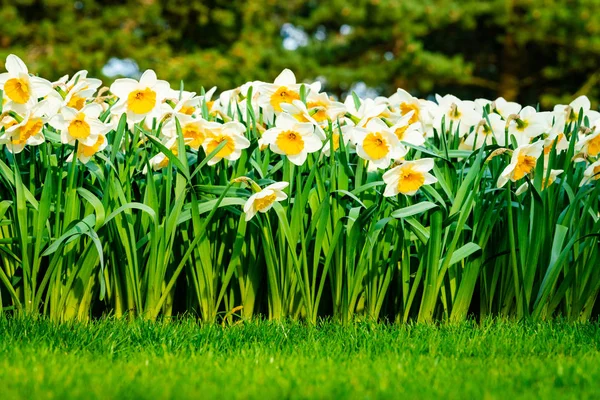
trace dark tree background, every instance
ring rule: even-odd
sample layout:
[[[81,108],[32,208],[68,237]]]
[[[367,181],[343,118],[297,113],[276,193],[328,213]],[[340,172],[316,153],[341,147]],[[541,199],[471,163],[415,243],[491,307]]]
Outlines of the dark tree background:
[[[182,78],[190,90],[217,85],[222,91],[250,80],[271,80],[285,67],[293,68],[300,80],[325,79],[325,89],[339,95],[350,89],[353,83],[362,82],[379,93],[389,95],[400,86],[419,96],[449,92],[465,98],[501,96],[546,107],[581,94],[590,96],[596,106],[600,95],[600,0],[407,0],[401,1],[379,0],[207,0],[134,0],[120,1],[78,0],[0,0],[0,58],[14,52],[24,59],[31,71],[52,79],[79,69],[88,69],[92,75],[103,78],[107,84],[116,77],[103,75],[103,68],[111,58],[134,60],[141,70],[152,68],[177,87]]]

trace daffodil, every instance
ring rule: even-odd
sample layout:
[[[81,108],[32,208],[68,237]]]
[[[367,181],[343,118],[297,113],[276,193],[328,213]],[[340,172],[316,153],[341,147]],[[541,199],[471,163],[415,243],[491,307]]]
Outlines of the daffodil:
[[[558,117],[560,117],[568,123],[577,122],[580,116],[580,113],[583,113],[582,117],[587,116],[592,122],[600,118],[600,113],[591,109],[591,103],[587,96],[583,95],[573,100],[569,105],[564,105],[560,104],[554,106],[553,113]]]
[[[224,159],[234,161],[240,158],[242,151],[250,146],[250,141],[244,135],[246,129],[244,125],[236,121],[232,121],[221,125],[218,130],[206,130],[206,137],[202,143],[204,150],[207,155],[213,152],[221,143],[226,142],[223,146],[212,159],[208,161],[208,165],[213,165]]]
[[[12,54],[7,57],[5,65],[7,72],[0,74],[0,89],[8,99],[13,102],[25,106],[29,108],[36,104],[40,98],[47,96],[53,89],[51,82],[45,79],[29,75],[27,67],[20,58]]]
[[[196,150],[200,148],[208,136],[210,132],[218,132],[223,125],[216,122],[208,121],[202,118],[195,118],[185,115],[179,115],[179,120],[181,128],[181,132],[183,136],[185,144]],[[169,120],[163,127],[161,133],[165,137],[172,138],[177,136],[176,123],[174,120]]]
[[[552,126],[548,123],[552,118],[551,113],[545,112],[537,112],[536,109],[530,106],[527,106],[522,109],[518,115],[512,115],[512,118],[509,118],[509,124],[508,129],[509,137],[514,136],[519,146],[530,143],[532,139],[550,130]]]
[[[398,160],[407,153],[407,149],[401,145],[396,133],[389,128],[380,118],[374,118],[369,121],[365,128],[357,128],[354,133],[354,137],[357,154],[362,158],[369,161],[374,167],[383,169],[387,168],[392,160]]]
[[[438,109],[434,121],[434,127],[441,130],[443,121],[445,130],[452,128],[452,135],[457,128],[461,137],[468,133],[470,128],[478,124],[481,119],[481,113],[475,110],[475,103],[471,101],[463,101],[452,95],[440,96],[436,94],[436,99],[438,103]]]
[[[108,143],[105,134],[98,134],[94,143],[90,145],[86,145],[80,142],[77,146],[77,157],[80,162],[84,164],[88,163],[94,155],[100,152],[106,148]]]
[[[516,115],[521,111],[522,107],[519,103],[514,102],[510,102],[506,100],[501,96],[491,103],[491,110],[501,116],[506,121],[510,115]]]
[[[259,89],[260,95],[257,102],[262,109],[267,122],[272,123],[274,116],[283,111],[281,105],[285,103],[291,103],[295,100],[300,100],[300,89],[301,85],[296,83],[296,78],[293,72],[288,69],[284,69],[273,82],[273,84],[267,83],[263,83]],[[310,85],[306,85],[306,89],[311,91],[320,92],[320,83],[316,82]]]
[[[329,121],[336,121],[339,117],[344,115],[347,111],[346,107],[343,103],[330,99],[326,92],[319,93],[311,90],[307,98],[306,108],[313,119],[321,126],[327,126]]]
[[[308,154],[320,150],[323,145],[322,141],[315,133],[315,124],[308,122],[300,122],[288,114],[282,113],[277,118],[275,127],[264,132],[261,139],[261,143],[269,146],[272,151],[278,154],[284,155],[293,163],[297,165],[302,165],[306,160]]]
[[[498,187],[503,187],[509,180],[515,182],[532,173],[537,163],[537,160],[542,153],[544,141],[538,141],[532,144],[523,145],[514,150],[510,164],[504,169],[499,178],[497,184]]]
[[[250,220],[255,216],[257,212],[266,213],[272,208],[275,202],[279,202],[285,200],[288,196],[282,191],[290,184],[287,182],[276,182],[266,187],[257,193],[252,194],[244,206],[245,218],[246,222]]]
[[[404,90],[399,88],[396,93],[389,98],[389,103],[392,110],[399,112],[401,116],[405,116],[410,113],[411,116],[408,122],[409,124],[413,124],[421,121],[422,102],[419,98],[414,97]]]
[[[464,142],[461,143],[460,148],[471,150],[475,150],[480,148],[485,145],[491,145],[496,141],[500,146],[504,146],[505,138],[505,122],[499,114],[491,113],[493,114],[488,114],[487,118],[482,119],[472,132],[466,136]]]
[[[386,187],[383,196],[388,197],[395,196],[401,194],[412,196],[424,185],[430,185],[438,181],[433,175],[428,172],[434,168],[434,160],[430,158],[424,158],[414,161],[405,161],[384,173],[383,177]]]
[[[13,117],[13,122],[2,120],[6,132],[0,138],[0,144],[6,144],[6,148],[13,153],[20,153],[24,149],[26,145],[35,146],[39,145],[44,142],[45,138],[43,134],[43,129],[46,122],[55,115],[56,109],[51,101],[44,100],[34,105],[24,116],[19,116],[17,120]]]
[[[584,176],[581,182],[580,181],[580,186],[590,183],[593,181],[598,180],[600,179],[600,159],[593,163],[588,166],[584,172]]]
[[[86,146],[92,146],[97,143],[99,135],[104,135],[111,128],[98,119],[102,111],[102,106],[96,103],[92,103],[86,105],[79,110],[69,107],[63,107],[57,115],[51,119],[49,123],[56,129],[61,132],[61,141],[72,145],[77,141]]]
[[[389,128],[397,137],[399,141],[409,143],[413,145],[420,146],[425,143],[425,139],[420,122],[410,122],[414,120],[414,111],[409,111],[400,118]]]
[[[91,99],[94,94],[102,84],[101,80],[87,77],[88,72],[85,70],[80,70],[69,79],[67,75],[57,82],[57,86],[64,88],[65,95],[64,102],[65,106],[73,108],[80,111],[86,103]]]
[[[150,165],[154,171],[157,171],[168,166],[170,162],[169,158],[162,151],[149,160]],[[178,146],[176,137],[166,139],[161,143],[172,152],[176,157],[178,154]],[[146,169],[143,171],[146,172]]]
[[[578,144],[579,151],[588,156],[595,157],[600,154],[600,128],[595,132],[583,137]],[[599,121],[596,123],[600,123],[600,119]]]
[[[162,80],[158,80],[154,71],[150,70],[146,70],[140,78],[139,82],[130,78],[125,78],[117,79],[110,87],[110,91],[120,98],[112,109],[112,113],[119,116],[126,112],[129,124],[139,122],[148,117],[151,118],[160,116],[161,104],[169,92],[169,86],[168,82]]]

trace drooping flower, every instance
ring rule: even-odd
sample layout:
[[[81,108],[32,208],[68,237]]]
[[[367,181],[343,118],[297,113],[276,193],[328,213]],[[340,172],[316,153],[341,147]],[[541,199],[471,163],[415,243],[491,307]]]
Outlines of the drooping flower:
[[[543,145],[543,141],[538,141],[532,144],[519,146],[513,153],[510,164],[504,169],[499,178],[497,184],[498,187],[503,187],[509,180],[515,182],[532,173],[537,163],[537,160],[542,153]]]
[[[250,220],[255,216],[257,212],[265,213],[271,209],[275,202],[286,200],[288,196],[282,191],[290,184],[287,182],[276,182],[266,187],[257,193],[252,194],[244,206],[245,218],[246,222]]]
[[[162,80],[158,80],[154,71],[150,70],[146,70],[140,78],[139,82],[130,78],[124,78],[118,79],[110,86],[110,91],[119,97],[119,100],[111,110],[113,114],[118,115],[125,113],[130,124],[142,121],[145,118],[160,117],[161,104],[169,92],[169,86],[168,82]]]
[[[0,88],[8,99],[13,102],[25,106],[29,108],[38,102],[38,99],[43,98],[53,91],[52,84],[48,80],[34,76],[30,76],[28,72],[28,68],[20,58],[10,53],[6,60],[5,67],[8,72],[0,74]]]
[[[288,114],[282,113],[277,118],[275,127],[264,132],[261,139],[261,144],[269,145],[270,149],[277,154],[285,155],[290,161],[296,165],[302,165],[306,160],[308,154],[320,150],[323,144],[321,140],[315,133],[315,124],[308,122],[300,122]]]
[[[424,185],[429,185],[437,182],[437,180],[433,175],[428,172],[434,168],[434,160],[431,158],[425,158],[414,161],[405,161],[383,174],[383,179],[386,184],[384,195],[386,197],[396,196],[400,193],[409,196],[413,195]]]

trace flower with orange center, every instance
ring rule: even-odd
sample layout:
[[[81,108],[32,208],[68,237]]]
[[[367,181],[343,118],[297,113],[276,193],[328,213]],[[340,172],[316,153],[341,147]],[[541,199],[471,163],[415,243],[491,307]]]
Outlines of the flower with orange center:
[[[86,146],[94,146],[98,140],[98,136],[106,134],[111,128],[98,119],[103,111],[102,105],[95,103],[86,104],[80,111],[70,107],[63,107],[58,114],[49,121],[50,125],[61,133],[61,141],[66,144],[74,145],[76,140]]]
[[[537,164],[537,160],[543,153],[544,141],[538,141],[532,144],[519,146],[513,153],[510,164],[502,171],[498,180],[497,186],[502,187],[510,180],[515,182],[532,173]]]
[[[297,165],[301,165],[305,162],[308,153],[312,153],[321,149],[322,145],[322,141],[315,133],[315,125],[312,123],[305,123],[299,122],[294,118],[288,114],[282,113],[277,118],[275,127],[265,131],[260,141],[260,144],[269,145],[271,150],[278,154],[285,155],[293,163]]]
[[[582,148],[580,151],[587,155],[592,157],[596,157],[600,152],[600,128],[598,131],[589,135],[584,137],[581,141],[578,147]],[[596,123],[600,123],[600,119],[599,121]]]
[[[386,185],[384,196],[388,197],[395,196],[399,194],[409,195],[413,195],[424,185],[429,185],[437,182],[437,179],[428,172],[434,168],[434,160],[430,158],[425,158],[414,161],[405,161],[401,164],[389,170],[383,175],[383,179]]]
[[[285,69],[278,76],[273,83],[263,83],[256,85],[255,90],[259,93],[256,102],[263,112],[264,120],[268,123],[273,123],[274,117],[284,110],[282,104],[291,104],[295,100],[300,100],[300,94],[301,85],[296,83],[296,78],[292,71]],[[320,89],[320,83],[316,82],[310,85],[306,85],[306,91],[310,94],[311,92],[318,93]]]
[[[401,145],[395,133],[379,118],[373,118],[367,124],[365,128],[355,128],[354,137],[356,141],[356,150],[358,155],[362,158],[371,162],[374,167],[383,169],[388,167],[391,161],[400,159],[407,153],[407,149]]]
[[[258,192],[251,195],[244,205],[245,218],[246,222],[250,220],[255,216],[257,212],[265,213],[273,207],[274,203],[287,199],[287,195],[282,191],[290,184],[286,182],[277,182],[266,187]]]
[[[250,142],[244,135],[246,129],[245,126],[238,122],[227,122],[219,127],[218,129],[206,131],[206,137],[202,145],[207,156],[213,152],[223,143],[225,143],[221,149],[208,161],[208,165],[213,165],[217,163],[222,159],[226,159],[232,161],[239,159],[242,150],[250,147]]]
[[[53,90],[52,85],[49,81],[41,78],[29,75],[27,67],[20,58],[12,54],[7,57],[5,65],[7,72],[0,74],[0,88],[6,97],[17,104],[24,105],[31,107],[41,98],[46,96]]]
[[[87,146],[81,143],[78,145],[77,152],[77,156],[78,160],[84,164],[88,163],[94,155],[103,150],[107,145],[107,141],[106,137],[102,134],[97,136],[96,142],[92,146]]]
[[[127,78],[118,79],[110,86],[110,91],[120,98],[111,110],[113,114],[118,115],[126,113],[130,124],[142,121],[145,117],[156,118],[160,116],[162,102],[170,92],[169,84],[165,81],[157,79],[156,74],[151,70],[146,70],[140,78],[139,82],[133,79]]]

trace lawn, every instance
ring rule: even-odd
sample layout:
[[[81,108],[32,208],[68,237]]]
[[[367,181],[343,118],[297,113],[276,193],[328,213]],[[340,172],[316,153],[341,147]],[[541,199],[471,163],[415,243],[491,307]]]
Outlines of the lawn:
[[[40,321],[0,318],[0,380],[2,384],[2,399],[105,399],[109,398],[150,399],[181,398],[369,398],[513,398],[598,398],[600,392],[600,324],[568,324],[559,322],[539,324],[492,322],[482,324],[466,323],[456,326],[408,325],[404,326],[360,323],[347,326],[324,322],[312,328],[298,323],[252,322],[230,327],[211,325],[200,326],[190,319],[167,323],[125,322],[106,320],[85,324],[55,325],[44,320]]]

